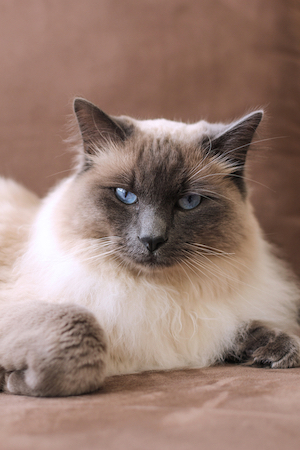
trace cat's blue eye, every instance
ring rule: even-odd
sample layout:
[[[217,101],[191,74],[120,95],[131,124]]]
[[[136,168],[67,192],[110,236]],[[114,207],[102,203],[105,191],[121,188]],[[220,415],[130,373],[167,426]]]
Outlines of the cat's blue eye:
[[[189,210],[196,208],[200,203],[201,199],[201,196],[197,194],[189,194],[184,196],[178,200],[178,204],[182,209]]]
[[[126,204],[132,204],[136,202],[137,200],[137,196],[133,193],[122,188],[116,188],[115,191],[116,197],[121,201]]]

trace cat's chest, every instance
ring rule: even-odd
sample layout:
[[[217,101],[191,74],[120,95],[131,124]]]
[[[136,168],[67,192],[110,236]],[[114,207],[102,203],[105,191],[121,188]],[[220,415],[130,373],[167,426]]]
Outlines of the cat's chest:
[[[144,277],[133,277],[122,271],[118,271],[114,265],[105,265],[97,270],[91,269],[77,259],[56,253],[55,264],[53,258],[39,258],[38,264],[31,268],[34,258],[27,258],[27,269],[23,278],[33,298],[56,303],[74,303],[82,305],[94,313],[107,336],[109,347],[108,374],[114,374],[159,369],[169,369],[177,367],[201,367],[215,362],[229,344],[237,327],[237,315],[227,303],[225,298],[217,300],[217,294],[210,289],[206,292],[197,280],[173,278],[169,280],[162,278],[158,281]]]
[[[189,366],[204,366],[215,361],[227,345],[236,326],[236,318],[226,304],[217,305],[214,299],[204,294],[199,286],[185,282],[157,282],[141,278],[133,278],[106,268],[96,274],[85,270],[82,266],[75,264],[65,272],[65,278],[53,296],[58,302],[66,301],[81,304],[93,312],[106,333],[109,343],[109,350],[108,372],[111,374]]]

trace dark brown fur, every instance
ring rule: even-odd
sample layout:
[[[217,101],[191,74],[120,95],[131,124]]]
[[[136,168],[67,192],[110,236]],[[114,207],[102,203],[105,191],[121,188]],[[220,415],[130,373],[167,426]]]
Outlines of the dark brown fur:
[[[272,329],[258,321],[253,321],[238,334],[234,348],[234,351],[225,358],[230,362],[235,362],[244,363],[248,365],[261,366],[265,366],[273,368],[285,368],[294,367],[299,364],[299,346],[293,337],[279,330]]]

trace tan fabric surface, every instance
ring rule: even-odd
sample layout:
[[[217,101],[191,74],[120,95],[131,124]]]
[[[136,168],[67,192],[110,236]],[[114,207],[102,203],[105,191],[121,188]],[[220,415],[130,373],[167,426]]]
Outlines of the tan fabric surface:
[[[201,370],[149,373],[111,378],[107,380],[104,390],[96,394],[62,399],[41,399],[0,395],[1,420],[0,421],[1,449],[10,450],[48,450],[119,449],[142,450],[155,449],[176,450],[212,449],[217,450],[250,449],[277,450],[281,449],[298,450],[300,442],[300,398],[299,381],[300,373],[298,369],[278,370],[257,369],[235,366],[220,366]]]
[[[0,173],[17,179],[41,194],[66,173],[72,160],[64,145],[66,116],[71,112],[71,100],[74,95],[84,96],[112,114],[127,114],[140,117],[166,117],[193,121],[206,118],[212,121],[229,120],[255,107],[267,106],[267,120],[257,139],[276,138],[262,143],[263,153],[253,152],[249,177],[253,180],[253,198],[258,215],[269,238],[280,245],[295,269],[300,275],[300,175],[300,3],[296,0],[88,0],[29,0],[25,2],[0,0]],[[108,380],[104,392],[76,398],[58,399],[38,399],[0,395],[0,450],[37,449],[211,449],[300,449],[300,369],[273,371],[230,366],[199,370],[133,375]]]

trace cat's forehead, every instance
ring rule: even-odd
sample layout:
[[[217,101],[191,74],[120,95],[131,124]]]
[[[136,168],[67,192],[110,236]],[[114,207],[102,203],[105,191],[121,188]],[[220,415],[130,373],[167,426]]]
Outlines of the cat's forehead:
[[[111,142],[106,143],[106,149],[98,151],[92,159],[95,164],[93,173],[97,172],[97,177],[101,182],[103,186],[111,186],[116,185],[127,188],[136,183],[148,190],[163,183],[162,190],[168,185],[177,187],[181,185],[187,174],[206,165],[208,161],[205,148],[202,147],[204,139],[212,133],[212,125],[205,121],[189,124],[164,119],[144,120],[137,120],[122,115],[121,120],[134,125],[133,130],[128,139],[118,144]],[[208,172],[213,171],[214,165],[208,164]]]
[[[155,119],[153,120],[134,120],[134,124],[140,131],[146,135],[153,137],[160,138],[169,137],[179,141],[184,140],[185,142],[188,140],[194,141],[195,139],[199,139],[210,131],[210,124],[203,120],[196,123],[190,124],[164,119]]]

